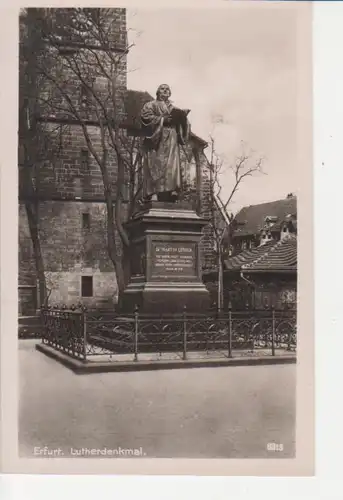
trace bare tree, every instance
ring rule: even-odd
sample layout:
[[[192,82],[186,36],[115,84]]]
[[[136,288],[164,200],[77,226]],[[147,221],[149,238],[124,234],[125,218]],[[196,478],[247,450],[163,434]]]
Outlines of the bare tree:
[[[209,224],[214,242],[214,254],[218,275],[217,306],[219,312],[223,309],[224,297],[224,287],[223,278],[224,260],[229,250],[231,243],[232,234],[235,228],[235,217],[229,209],[234,198],[245,179],[254,175],[264,173],[262,169],[263,162],[263,158],[256,158],[253,151],[246,152],[246,147],[242,142],[242,151],[234,160],[232,164],[226,165],[215,149],[215,140],[210,136],[210,157],[208,160],[208,166],[210,185],[210,220]],[[233,180],[233,186],[227,197],[223,196],[223,175],[228,173],[229,171]]]
[[[41,305],[46,304],[48,298],[43,257],[39,232],[38,214],[39,200],[37,193],[40,169],[44,162],[56,160],[59,156],[61,140],[64,130],[64,126],[47,127],[45,123],[38,121],[40,94],[45,85],[44,79],[37,69],[35,61],[37,56],[43,49],[42,40],[35,28],[36,15],[33,9],[21,9],[20,16],[19,71],[19,119],[18,142],[18,156],[20,197],[24,202],[32,244],[39,291],[39,301]],[[52,66],[53,61],[46,56],[45,61],[46,67]]]
[[[120,298],[125,286],[127,276],[129,239],[123,223],[131,214],[140,190],[139,184],[141,165],[141,138],[128,135],[125,127],[126,59],[129,48],[126,33],[118,32],[118,23],[113,17],[113,9],[95,9],[75,8],[73,9],[34,9],[35,27],[44,41],[44,48],[31,64],[35,67],[36,72],[46,84],[39,96],[41,116],[52,116],[58,121],[67,119],[81,127],[87,148],[101,171],[107,215],[107,237],[108,253],[115,270]],[[124,9],[116,9],[119,16],[124,14]],[[98,134],[93,135],[94,126],[97,126]],[[55,61],[54,65],[48,64],[52,57]]]

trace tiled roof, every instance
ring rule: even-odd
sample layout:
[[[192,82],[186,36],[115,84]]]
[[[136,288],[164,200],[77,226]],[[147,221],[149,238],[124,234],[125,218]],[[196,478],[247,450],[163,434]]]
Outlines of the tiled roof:
[[[274,242],[270,242],[262,246],[254,248],[250,250],[246,250],[236,255],[231,257],[225,261],[225,269],[233,271],[235,270],[239,271],[244,264],[251,262],[258,258],[265,253],[266,253],[267,249],[275,245],[275,240]]]
[[[296,215],[297,209],[297,201],[296,197],[290,197],[285,199],[275,201],[256,205],[252,205],[242,208],[235,218],[235,221],[238,225],[233,234],[234,237],[253,235],[257,234],[263,226],[266,216],[276,216],[278,219],[273,229],[279,229],[281,224],[288,214]]]
[[[297,239],[295,235],[290,234],[277,242],[273,241],[251,250],[244,251],[237,255],[232,257],[225,261],[225,269],[233,271],[257,272],[296,271],[297,269]]]

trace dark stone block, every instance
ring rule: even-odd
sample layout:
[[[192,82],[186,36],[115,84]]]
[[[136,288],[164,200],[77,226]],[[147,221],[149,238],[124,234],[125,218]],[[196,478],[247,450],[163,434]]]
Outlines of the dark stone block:
[[[176,203],[148,202],[131,220],[127,225],[131,243],[130,256],[131,277],[124,294],[122,306],[123,312],[128,313],[132,312],[137,304],[142,314],[173,314],[182,312],[185,305],[188,312],[200,312],[209,309],[209,294],[202,281],[201,268],[200,241],[202,234],[202,229],[207,221],[199,217],[188,203]]]
[[[196,313],[209,310],[210,303],[208,290],[201,284],[192,283],[188,285],[184,283],[167,282],[163,283],[160,282],[155,284],[151,283],[131,283],[127,288],[125,292],[125,298],[123,306],[123,312],[128,313],[132,313],[136,305],[141,313],[155,316],[173,314],[181,314],[186,306],[186,312],[192,313]]]

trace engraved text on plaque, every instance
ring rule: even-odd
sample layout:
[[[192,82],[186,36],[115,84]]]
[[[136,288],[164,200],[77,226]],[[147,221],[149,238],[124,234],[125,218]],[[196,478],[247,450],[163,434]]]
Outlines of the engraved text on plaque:
[[[170,242],[172,243],[153,243],[153,266],[152,271],[154,275],[171,276],[175,275],[188,276],[197,276],[196,253],[195,244]]]

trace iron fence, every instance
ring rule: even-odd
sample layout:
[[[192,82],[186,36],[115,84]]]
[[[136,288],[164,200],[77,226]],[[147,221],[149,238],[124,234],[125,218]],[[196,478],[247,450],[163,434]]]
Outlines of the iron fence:
[[[54,348],[60,350],[73,357],[86,360],[86,354],[87,344],[85,324],[86,320],[85,311],[57,310],[46,309],[42,308],[41,315],[43,327],[42,338],[42,343],[49,345]]]
[[[42,309],[43,329],[42,342],[71,356],[85,361],[90,360],[95,356],[106,355],[110,357],[124,355],[135,362],[151,354],[157,354],[161,356],[167,352],[185,360],[197,353],[205,353],[209,355],[232,357],[234,352],[252,352],[263,351],[267,354],[274,356],[282,352],[296,351],[296,315],[294,311],[275,310],[251,311],[234,311],[230,309],[224,314],[195,315],[188,314],[186,310],[179,316],[148,317],[140,314],[137,307],[132,315],[124,316],[91,314],[84,309],[77,310],[64,310]]]

